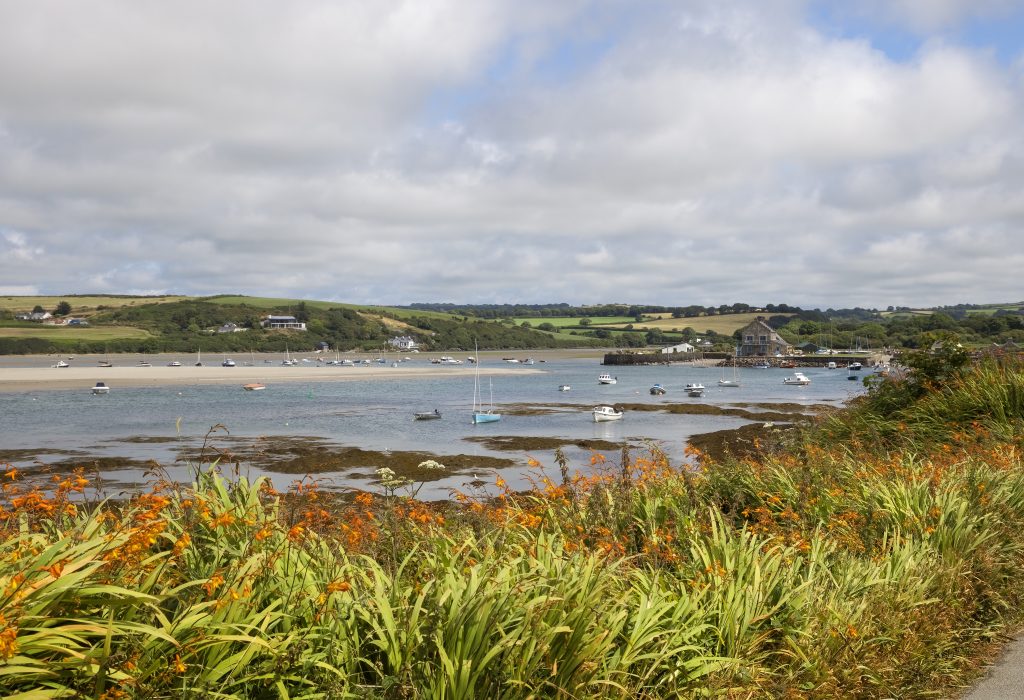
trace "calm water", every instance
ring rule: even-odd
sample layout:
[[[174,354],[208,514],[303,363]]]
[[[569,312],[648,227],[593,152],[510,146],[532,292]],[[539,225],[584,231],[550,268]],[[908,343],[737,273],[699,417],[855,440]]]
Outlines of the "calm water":
[[[740,426],[747,421],[729,417],[676,415],[659,412],[627,412],[622,421],[594,424],[588,411],[598,403],[669,403],[696,402],[727,407],[745,403],[837,404],[864,390],[860,382],[848,381],[846,370],[805,369],[813,383],[803,387],[783,385],[782,380],[791,370],[740,369],[741,388],[717,388],[722,369],[682,366],[604,368],[597,359],[549,360],[529,368],[543,372],[492,377],[495,408],[514,404],[558,409],[542,415],[505,415],[500,422],[474,426],[469,422],[474,380],[472,365],[449,366],[445,377],[432,378],[271,384],[262,392],[243,392],[238,385],[114,388],[108,396],[93,396],[87,389],[0,393],[1,449],[33,449],[42,463],[68,457],[41,449],[74,450],[84,458],[107,456],[157,460],[176,478],[187,478],[187,467],[174,463],[180,447],[197,445],[212,425],[223,424],[234,438],[258,438],[262,436],[316,437],[337,445],[356,446],[369,450],[416,450],[439,454],[495,455],[517,459],[525,468],[526,454],[493,451],[463,438],[476,435],[542,436],[656,442],[674,458],[680,458],[689,435]],[[421,496],[443,496],[449,487],[461,485],[468,477],[462,474],[430,486]],[[682,389],[687,382],[701,382],[709,389],[703,398],[689,398]],[[111,478],[126,485],[145,478],[136,470],[120,470]],[[413,413],[437,409],[444,415],[440,421],[414,421]],[[571,463],[582,468],[588,463],[589,453],[568,447]],[[512,486],[523,485],[523,469],[513,468],[501,473]],[[606,370],[619,378],[616,385],[599,385],[597,375]],[[659,382],[669,391],[665,396],[650,396],[648,388]],[[294,475],[272,475],[279,488],[293,481]],[[150,444],[131,440],[158,437],[174,439]],[[553,464],[550,452],[531,455],[547,464]],[[571,392],[558,392],[560,384],[571,384]],[[338,484],[354,481],[339,473]],[[31,456],[18,465],[31,469]]]

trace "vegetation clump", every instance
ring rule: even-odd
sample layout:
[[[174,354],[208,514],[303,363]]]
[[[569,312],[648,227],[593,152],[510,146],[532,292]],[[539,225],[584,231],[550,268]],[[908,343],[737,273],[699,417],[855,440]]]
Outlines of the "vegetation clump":
[[[0,513],[0,687],[6,696],[123,698],[178,697],[458,698],[901,697],[947,694],[975,674],[977,654],[1007,625],[1017,622],[1024,591],[1018,572],[1024,562],[1024,368],[1019,361],[989,362],[942,368],[939,380],[885,380],[857,405],[746,456],[712,459],[692,448],[684,464],[672,464],[661,453],[593,452],[586,468],[574,472],[559,452],[551,475],[533,460],[537,480],[528,492],[515,494],[501,478],[479,478],[450,505],[431,506],[416,499],[418,485],[387,467],[378,468],[377,492],[357,492],[347,505],[324,497],[314,479],[302,478],[281,495],[265,480],[223,473],[216,463],[198,466],[191,486],[162,482],[126,503],[94,502],[84,473],[55,477],[50,489],[27,487],[13,468],[4,475]],[[444,472],[446,463],[424,460],[420,470]]]

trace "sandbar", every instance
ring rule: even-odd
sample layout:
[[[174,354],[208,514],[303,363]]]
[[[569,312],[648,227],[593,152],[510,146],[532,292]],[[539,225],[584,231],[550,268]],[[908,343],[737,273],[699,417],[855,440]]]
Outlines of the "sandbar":
[[[219,366],[123,366],[103,367],[93,366],[0,368],[0,392],[79,389],[87,392],[100,380],[115,392],[117,388],[176,385],[243,384],[261,383],[270,388],[274,384],[286,382],[323,382],[449,377],[472,377],[476,367],[471,364],[446,366],[442,365],[364,365],[354,366],[320,365],[277,366],[258,365],[227,367]],[[483,376],[543,373],[541,369],[517,366],[503,367],[480,367],[479,374]]]

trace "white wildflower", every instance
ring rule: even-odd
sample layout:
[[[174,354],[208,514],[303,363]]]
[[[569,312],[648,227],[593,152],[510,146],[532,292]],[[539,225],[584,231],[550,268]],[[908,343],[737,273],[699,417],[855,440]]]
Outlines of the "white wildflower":
[[[435,471],[442,471],[446,470],[446,466],[434,460],[427,460],[419,463],[418,467],[421,469]]]

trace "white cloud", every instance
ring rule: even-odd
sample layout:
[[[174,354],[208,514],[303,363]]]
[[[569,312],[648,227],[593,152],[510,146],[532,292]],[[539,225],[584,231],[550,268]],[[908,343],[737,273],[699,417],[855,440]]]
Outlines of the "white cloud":
[[[1024,116],[1019,69],[998,65],[986,54],[935,36],[909,61],[896,62],[863,40],[829,38],[804,23],[802,0],[738,3],[656,1],[628,9],[611,0],[550,3],[509,0],[346,2],[108,3],[0,2],[5,21],[0,27],[0,228],[21,237],[0,239],[0,279],[13,288],[71,291],[243,292],[386,303],[421,301],[648,301],[658,303],[782,302],[826,306],[944,303],[1016,297],[1010,280],[1022,262],[1008,237],[1024,223]],[[928,16],[943,25],[965,18],[966,4],[949,1]],[[972,241],[984,246],[985,254],[965,254]]]

